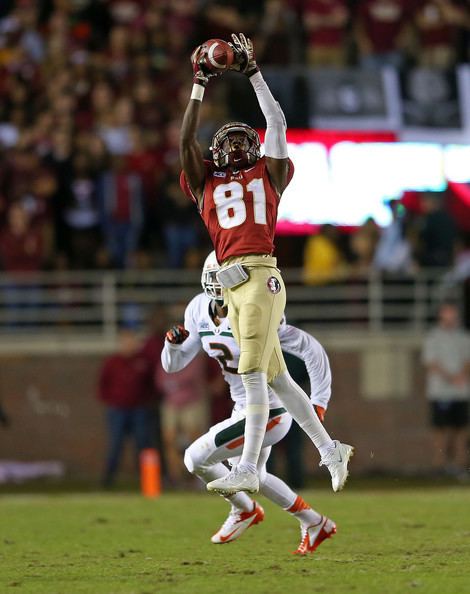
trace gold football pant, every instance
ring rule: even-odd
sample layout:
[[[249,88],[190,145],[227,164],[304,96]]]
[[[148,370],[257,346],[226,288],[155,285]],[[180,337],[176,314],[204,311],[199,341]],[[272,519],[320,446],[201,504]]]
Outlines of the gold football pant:
[[[249,279],[243,284],[231,289],[224,289],[224,296],[225,302],[228,306],[228,316],[234,337],[240,348],[240,357],[238,369],[239,374],[257,371],[266,372],[269,381],[286,370],[278,336],[278,329],[284,312],[286,301],[286,294],[285,287],[274,257],[261,255],[249,255],[226,259],[222,267],[235,263],[241,263],[249,273]]]

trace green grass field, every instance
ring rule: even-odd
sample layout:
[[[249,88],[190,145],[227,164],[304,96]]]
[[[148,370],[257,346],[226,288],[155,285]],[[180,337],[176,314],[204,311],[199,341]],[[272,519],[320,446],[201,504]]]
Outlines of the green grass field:
[[[221,498],[204,494],[168,494],[154,501],[132,494],[105,494],[0,495],[0,593],[18,592],[55,594],[92,593],[250,594],[267,593],[384,594],[414,592],[426,594],[464,594],[470,592],[470,490],[462,487],[387,489],[348,490],[336,495],[324,489],[304,492],[304,496],[315,508],[333,518],[338,524],[338,534],[321,545],[314,555],[300,558],[291,554],[298,544],[299,533],[297,521],[260,497],[266,512],[265,522],[248,530],[240,540],[226,545],[211,545],[209,538],[225,517],[228,507]]]

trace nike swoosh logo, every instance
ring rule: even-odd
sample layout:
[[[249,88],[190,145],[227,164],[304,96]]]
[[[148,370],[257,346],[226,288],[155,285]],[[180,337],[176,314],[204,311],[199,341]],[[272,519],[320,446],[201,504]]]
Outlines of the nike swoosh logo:
[[[231,538],[238,530],[238,528],[237,528],[234,530],[226,536],[220,536],[220,538],[221,542],[225,542]]]
[[[338,451],[339,455],[339,459],[338,462],[341,463],[343,462],[342,455],[341,457],[341,453],[342,452]],[[337,448],[338,450],[340,449],[338,448]]]

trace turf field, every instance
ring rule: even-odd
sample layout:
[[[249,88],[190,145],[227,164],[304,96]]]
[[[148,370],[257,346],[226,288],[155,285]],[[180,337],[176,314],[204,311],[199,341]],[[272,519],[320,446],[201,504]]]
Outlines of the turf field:
[[[301,558],[289,554],[299,543],[298,522],[262,498],[267,517],[261,525],[252,528],[237,542],[225,545],[212,545],[208,539],[224,518],[228,507],[218,496],[202,494],[168,494],[153,502],[132,494],[105,494],[0,495],[0,593],[14,592],[58,594],[88,593],[255,594],[259,593],[280,594],[314,593],[337,594],[381,594],[414,592],[426,594],[464,594],[470,592],[470,489],[463,487],[392,490],[348,490],[336,495],[324,489],[303,494],[317,509],[335,519],[338,525],[338,534],[322,544],[314,555]]]

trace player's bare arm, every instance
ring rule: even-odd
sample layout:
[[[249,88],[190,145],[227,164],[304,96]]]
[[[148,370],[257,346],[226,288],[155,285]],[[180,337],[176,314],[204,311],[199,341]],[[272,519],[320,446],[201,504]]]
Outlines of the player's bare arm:
[[[202,150],[197,140],[197,131],[199,124],[199,115],[201,104],[200,100],[190,99],[183,118],[180,139],[180,157],[183,171],[191,189],[199,203],[203,194],[204,180],[205,174]]]
[[[193,69],[193,87],[190,100],[186,109],[183,119],[180,137],[180,157],[183,171],[191,189],[199,204],[202,198],[203,194],[205,174],[203,156],[202,150],[197,140],[197,133],[199,125],[201,103],[204,95],[205,88],[209,82],[209,78],[214,75],[203,71],[200,62],[204,50],[202,46],[198,46],[191,55],[191,61]]]
[[[232,35],[234,50],[238,58],[231,68],[245,73],[248,77],[254,89],[267,124],[265,140],[265,155],[267,169],[272,182],[280,196],[288,185],[288,169],[289,165],[287,149],[286,132],[287,127],[284,115],[279,103],[275,100],[261,74],[255,59],[252,41],[241,33]]]

